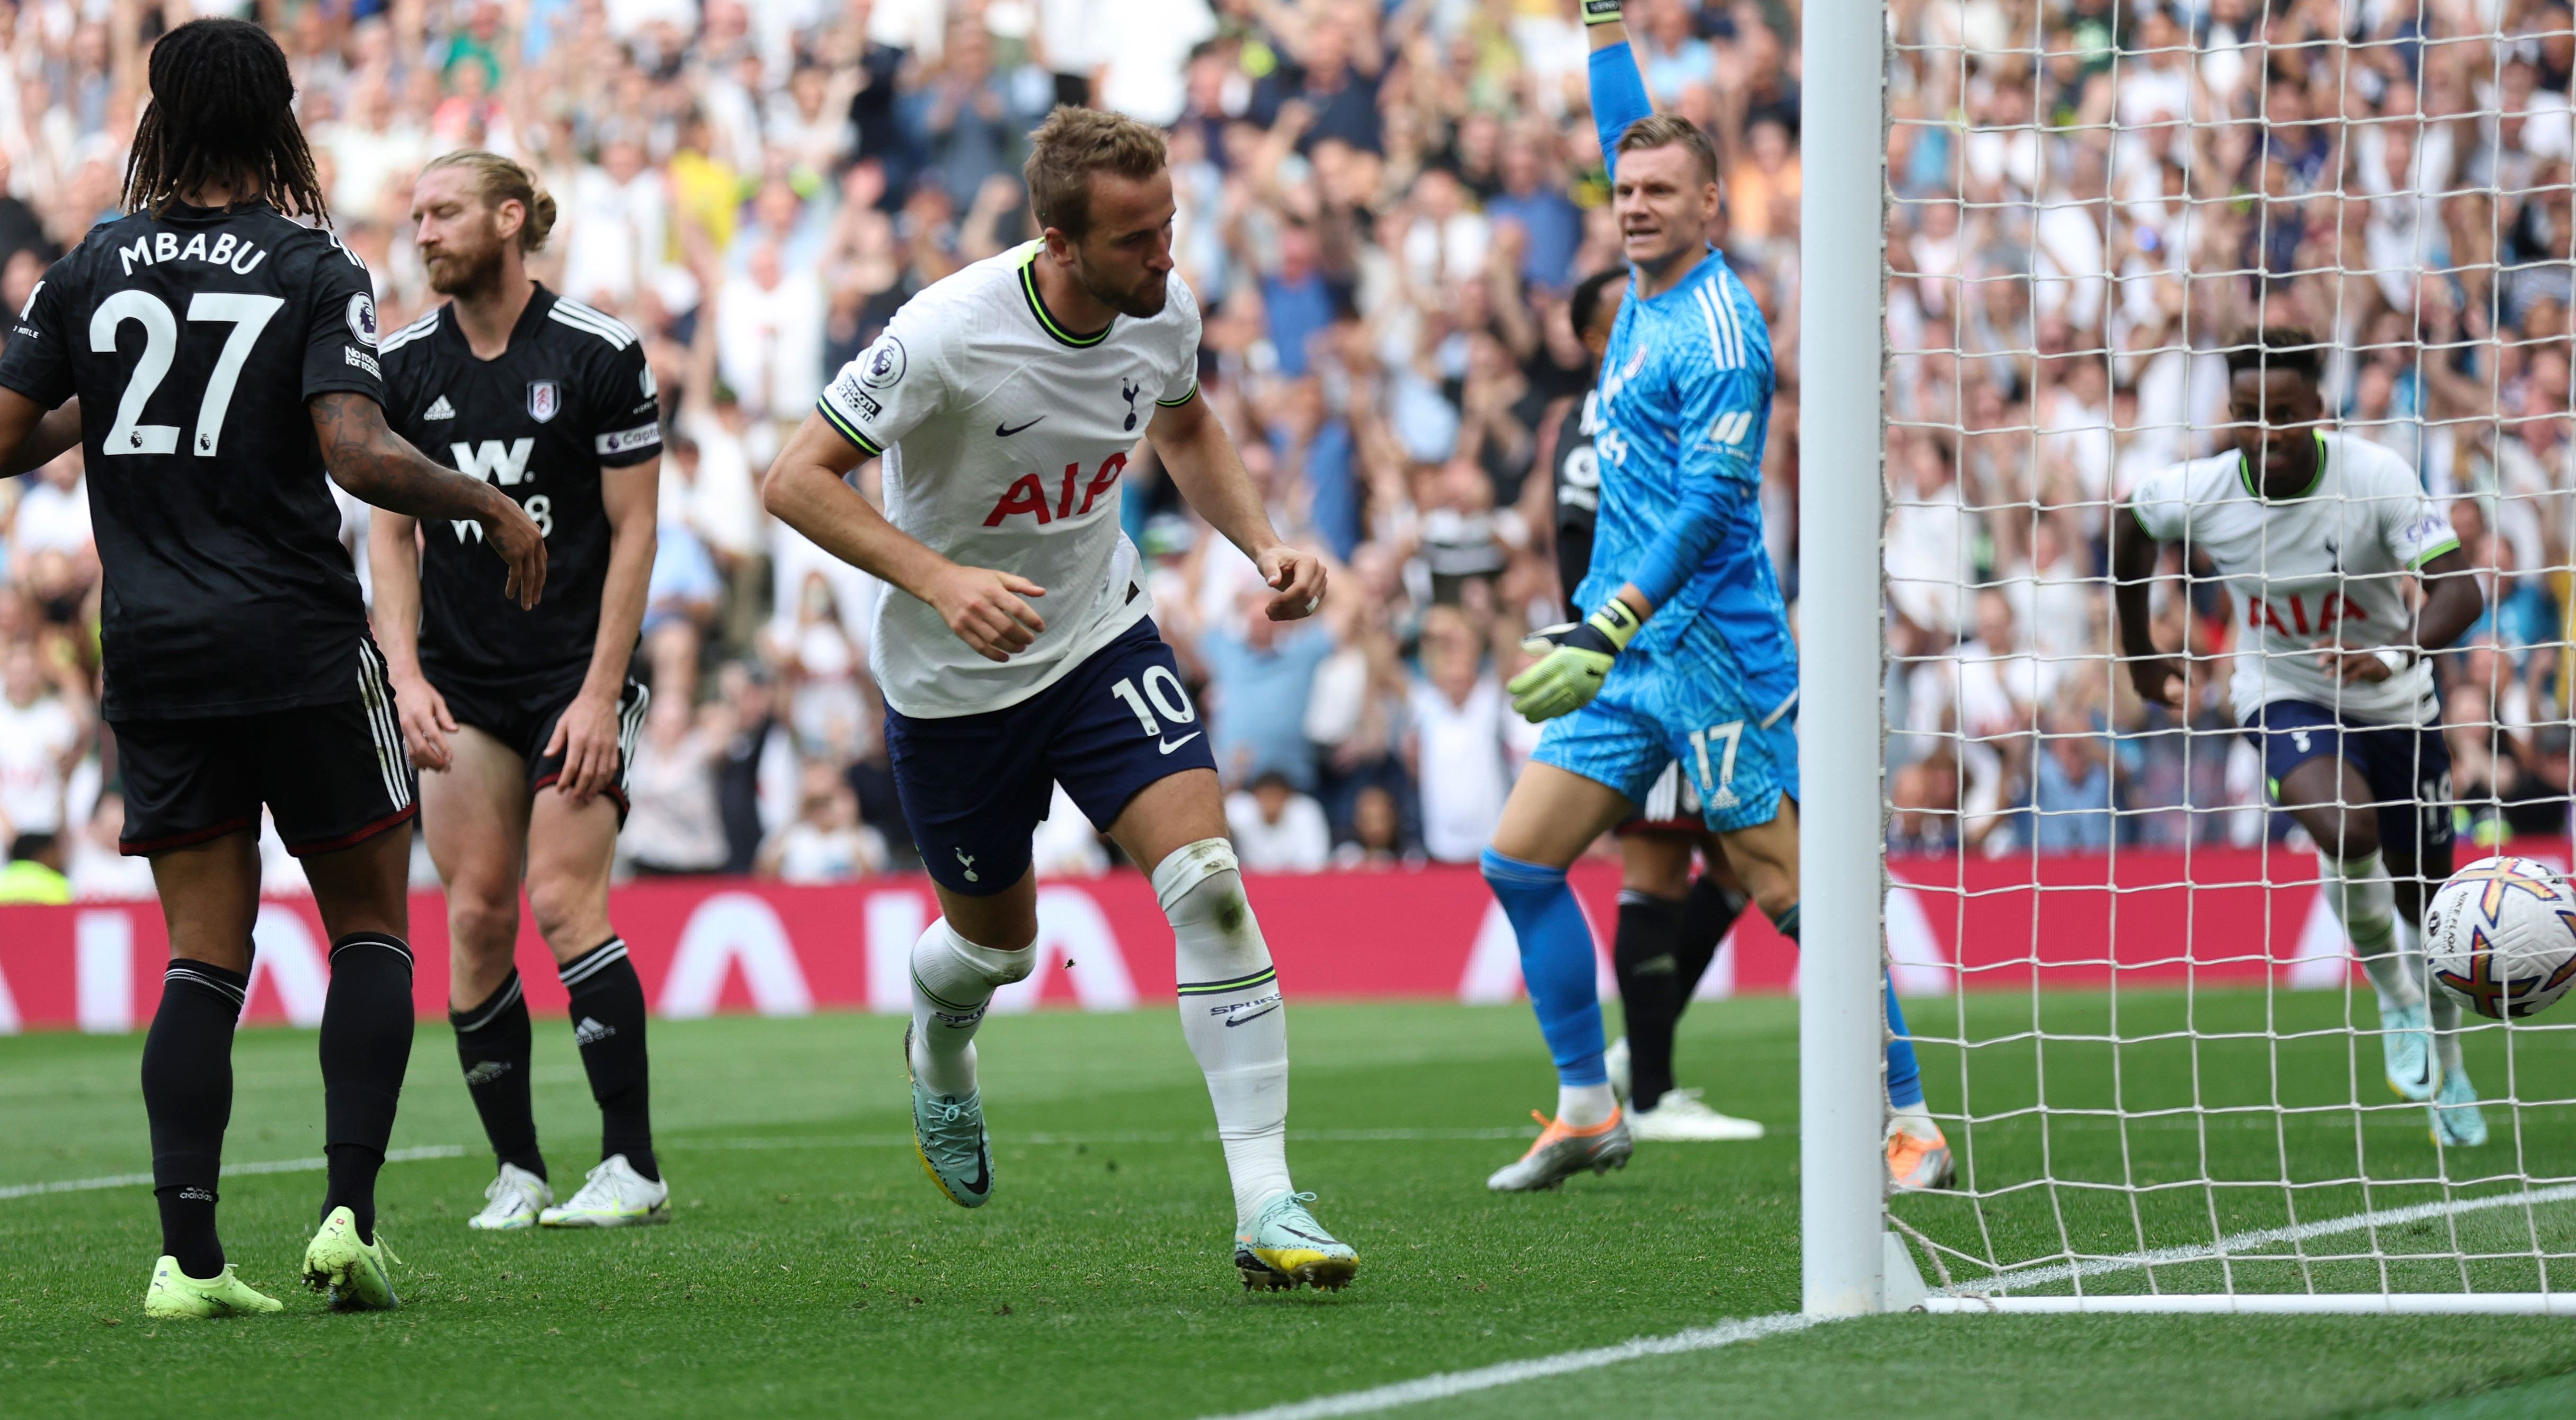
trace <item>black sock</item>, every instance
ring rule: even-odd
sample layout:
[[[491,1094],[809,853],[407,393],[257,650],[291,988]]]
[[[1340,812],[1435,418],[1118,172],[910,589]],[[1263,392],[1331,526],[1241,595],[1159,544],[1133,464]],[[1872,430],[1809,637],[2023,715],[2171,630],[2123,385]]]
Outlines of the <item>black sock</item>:
[[[361,1241],[372,1242],[375,1223],[374,1187],[391,1133],[413,1039],[412,956],[398,938],[376,933],[355,933],[334,942],[330,955],[330,979],[320,1034],[320,1064],[325,1087],[327,1184],[322,1216],[343,1205],[352,1211]]]
[[[1800,942],[1800,904],[1793,903],[1773,920],[1774,930],[1794,944]]]
[[[546,1178],[546,1167],[538,1146],[531,1099],[532,1026],[519,975],[515,968],[488,999],[465,1012],[449,1012],[464,1078],[498,1161]]]
[[[237,1021],[246,996],[247,975],[199,961],[177,958],[166,967],[164,988],[144,1045],[140,1076],[151,1136],[155,1192],[163,1232],[162,1252],[175,1258],[185,1275],[203,1280],[220,1275],[226,1261],[215,1226],[221,1151],[232,1101],[233,1083],[230,1053]]]
[[[1632,1109],[1649,1110],[1672,1085],[1672,1041],[1683,998],[1674,951],[1681,903],[1635,890],[1621,891],[1612,961],[1621,993],[1630,1057]]]
[[[641,1176],[658,1182],[658,1166],[651,1144],[645,996],[622,938],[614,937],[558,968],[570,996],[570,1014],[583,1063],[602,1116],[601,1159],[622,1153]]]
[[[1680,905],[1675,951],[1682,1011],[1686,1011],[1695,991],[1726,936],[1748,903],[1745,896],[1702,874]]]

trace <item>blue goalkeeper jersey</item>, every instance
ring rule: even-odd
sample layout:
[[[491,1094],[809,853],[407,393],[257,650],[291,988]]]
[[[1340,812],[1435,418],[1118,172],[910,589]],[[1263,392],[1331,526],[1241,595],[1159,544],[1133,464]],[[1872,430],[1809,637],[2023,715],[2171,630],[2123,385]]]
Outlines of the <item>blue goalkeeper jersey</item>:
[[[1633,275],[1602,362],[1598,386],[1599,507],[1589,572],[1576,594],[1579,608],[1597,607],[1630,582],[1654,599],[1655,609],[1631,647],[1663,652],[1718,632],[1730,653],[1752,666],[1795,663],[1782,594],[1764,543],[1759,488],[1775,376],[1768,328],[1750,293],[1713,247],[1675,287],[1651,298],[1639,297]],[[1617,138],[1650,110],[1627,48],[1619,45],[1592,54],[1594,109],[1604,151],[1615,165]],[[1690,635],[1704,617],[1715,624]]]

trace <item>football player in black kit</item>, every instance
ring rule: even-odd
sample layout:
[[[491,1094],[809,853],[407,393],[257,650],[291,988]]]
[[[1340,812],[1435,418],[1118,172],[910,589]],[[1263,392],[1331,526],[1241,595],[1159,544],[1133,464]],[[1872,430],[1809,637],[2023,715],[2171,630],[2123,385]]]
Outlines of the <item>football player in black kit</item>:
[[[369,527],[375,614],[413,763],[422,770],[422,828],[448,894],[451,951],[450,1010],[461,1066],[500,1166],[470,1227],[611,1226],[667,1221],[669,1197],[651,1147],[644,990],[608,917],[609,872],[626,803],[623,780],[645,712],[646,691],[629,678],[654,557],[660,433],[657,392],[636,333],[606,315],[545,290],[528,276],[524,257],[544,245],[556,207],[525,168],[492,153],[464,152],[433,159],[417,180],[412,211],[417,248],[445,305],[384,339],[390,423],[411,442],[513,497],[546,532],[553,593],[532,613],[512,605],[472,523],[377,515]],[[574,1034],[603,1120],[600,1162],[574,1197],[555,1207],[530,1108],[531,1021],[513,961],[522,875],[531,910],[569,994]]]
[[[373,1200],[413,1036],[405,889],[415,785],[326,476],[375,506],[478,525],[520,605],[537,604],[546,552],[536,524],[496,488],[436,466],[385,427],[370,275],[322,224],[328,215],[292,106],[293,87],[281,49],[255,24],[199,19],[162,36],[149,58],[150,95],[126,174],[125,216],[102,223],[50,270],[29,300],[0,359],[0,457],[15,470],[78,428],[103,572],[104,716],[114,730],[126,797],[125,853],[150,856],[172,952],[140,1067],[164,1242],[143,1302],[147,1315],[173,1320],[281,1310],[234,1275],[214,1227],[220,1155],[231,1104],[230,1046],[250,971],[262,805],[304,867],[330,938],[330,978],[320,1032],[328,1173],[320,1227],[303,1256],[303,1279],[344,1309],[395,1306]]]
[[[1606,1055],[1612,1084],[1628,1110],[1629,1129],[1638,1140],[1707,1141],[1759,1138],[1762,1125],[1719,1113],[1702,1103],[1697,1090],[1675,1090],[1672,1059],[1677,1021],[1747,900],[1728,867],[1719,838],[1706,830],[1688,778],[1669,765],[1636,817],[1619,825],[1623,878],[1613,955],[1626,1033]],[[1569,592],[1582,583],[1589,565],[1600,492],[1592,391],[1587,391],[1580,409],[1561,423],[1555,453],[1556,549],[1562,586]],[[1596,386],[1605,373],[1597,369],[1618,314],[1628,272],[1623,267],[1596,273],[1579,283],[1569,298],[1569,316],[1593,363]],[[1690,877],[1694,847],[1705,857],[1707,868],[1694,885]]]

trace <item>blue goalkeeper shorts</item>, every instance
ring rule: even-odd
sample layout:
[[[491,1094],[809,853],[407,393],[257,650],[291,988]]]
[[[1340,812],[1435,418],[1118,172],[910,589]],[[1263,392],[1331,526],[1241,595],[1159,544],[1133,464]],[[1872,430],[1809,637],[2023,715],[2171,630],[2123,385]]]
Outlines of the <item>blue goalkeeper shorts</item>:
[[[1797,668],[1792,661],[1762,666],[1752,674],[1729,658],[1711,656],[1687,644],[1669,653],[1631,649],[1616,658],[1599,694],[1587,706],[1548,723],[1533,758],[1609,787],[1642,806],[1667,765],[1677,761],[1697,792],[1702,818],[1711,831],[1728,832],[1760,826],[1777,817],[1784,796],[1794,801],[1798,794],[1796,737]]]

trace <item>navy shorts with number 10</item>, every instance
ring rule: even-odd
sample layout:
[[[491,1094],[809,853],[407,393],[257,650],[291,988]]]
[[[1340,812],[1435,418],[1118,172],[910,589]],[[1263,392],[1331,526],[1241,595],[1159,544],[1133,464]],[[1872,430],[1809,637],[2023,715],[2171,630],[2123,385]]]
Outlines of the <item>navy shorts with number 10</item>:
[[[2264,704],[2242,729],[2262,753],[2270,800],[2285,807],[2281,785],[2298,765],[2329,755],[2349,763],[2363,777],[2376,813],[2382,850],[2394,859],[2415,864],[2448,847],[2454,834],[2451,819],[2451,758],[2439,726],[2388,725],[2361,721],[2308,701],[2284,700]]]
[[[1181,683],[1173,654],[1149,618],[1116,637],[1057,682],[1024,701],[994,712],[924,719],[886,711],[886,741],[897,790],[911,833],[935,882],[957,893],[980,896],[997,894],[1013,886],[1030,867],[1035,827],[1046,818],[1058,782],[1095,827],[1106,830],[1138,792],[1160,779],[1187,769],[1216,769],[1197,710]]]

